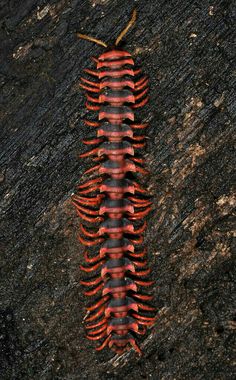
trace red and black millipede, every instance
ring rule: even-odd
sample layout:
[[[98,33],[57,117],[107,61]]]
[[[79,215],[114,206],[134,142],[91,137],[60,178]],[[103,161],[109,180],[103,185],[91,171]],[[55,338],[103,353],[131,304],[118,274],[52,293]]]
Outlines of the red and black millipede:
[[[97,58],[92,58],[96,65],[96,69],[85,69],[84,71],[92,79],[82,78],[81,86],[86,92],[86,109],[99,112],[97,121],[85,120],[85,124],[96,131],[96,138],[83,140],[84,144],[96,146],[79,156],[83,158],[91,157],[96,164],[84,173],[94,176],[79,186],[77,193],[72,196],[72,201],[80,218],[84,221],[80,226],[79,240],[86,248],[84,255],[85,262],[89,265],[81,265],[81,270],[95,276],[80,283],[89,288],[84,294],[90,297],[97,296],[96,302],[87,308],[88,314],[86,321],[87,339],[99,342],[98,352],[107,346],[118,354],[128,351],[133,347],[140,355],[141,351],[136,341],[137,335],[144,335],[148,327],[154,325],[155,317],[151,314],[155,309],[147,303],[153,296],[142,292],[143,288],[151,286],[154,282],[146,280],[150,270],[147,266],[146,249],[142,248],[143,240],[143,234],[146,228],[146,223],[143,219],[151,209],[151,203],[146,189],[138,183],[137,176],[149,173],[142,165],[145,161],[140,155],[140,150],[145,146],[145,136],[142,132],[148,125],[135,122],[135,110],[145,105],[148,101],[148,77],[142,74],[141,69],[135,69],[134,62],[130,53],[118,47],[119,43],[127,32],[136,21],[136,10],[134,10],[130,21],[111,47],[104,42],[89,36],[78,33],[78,37],[94,42],[105,47],[106,51]],[[95,255],[87,250],[97,248]]]

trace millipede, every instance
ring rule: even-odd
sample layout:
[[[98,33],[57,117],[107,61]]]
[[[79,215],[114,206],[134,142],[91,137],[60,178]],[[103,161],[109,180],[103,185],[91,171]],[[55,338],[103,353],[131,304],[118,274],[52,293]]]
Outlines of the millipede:
[[[76,194],[72,194],[72,202],[81,221],[78,239],[85,246],[84,259],[87,264],[79,266],[81,270],[93,276],[79,283],[89,288],[83,294],[96,297],[94,303],[89,306],[85,318],[86,335],[89,340],[98,342],[95,350],[99,351],[107,347],[119,355],[133,348],[140,355],[141,350],[137,342],[138,336],[146,334],[148,327],[153,326],[155,322],[155,308],[149,304],[153,296],[143,289],[155,283],[147,278],[150,272],[147,261],[147,249],[143,248],[144,234],[147,224],[145,218],[151,209],[150,195],[138,178],[149,173],[144,166],[144,159],[140,153],[146,142],[146,136],[142,133],[149,125],[135,121],[135,111],[145,105],[148,101],[149,80],[135,64],[131,54],[119,46],[121,41],[128,31],[136,23],[137,11],[133,10],[131,19],[112,45],[87,35],[78,33],[76,37],[101,45],[105,50],[98,58],[92,57],[96,69],[84,69],[86,76],[81,78],[80,87],[86,91],[86,106],[87,110],[96,112],[98,116],[92,120],[88,119],[84,120],[85,125],[96,132],[96,136],[83,140],[84,145],[93,146],[79,157],[83,158],[90,157],[96,163],[83,174],[92,176],[82,184],[78,185]]]

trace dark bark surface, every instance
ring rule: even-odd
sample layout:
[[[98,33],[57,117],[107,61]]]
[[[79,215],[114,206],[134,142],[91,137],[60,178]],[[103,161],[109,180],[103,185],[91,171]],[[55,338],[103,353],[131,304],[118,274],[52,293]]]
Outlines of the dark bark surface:
[[[2,209],[1,226],[0,331],[0,379],[71,379],[163,379],[178,380],[189,379],[226,380],[235,378],[232,348],[235,343],[234,331],[236,324],[233,275],[233,209],[235,202],[233,191],[233,121],[235,117],[235,71],[233,71],[234,51],[235,6],[233,1],[111,1],[107,0],[15,1],[1,0],[1,59],[0,72],[1,94],[1,205]],[[84,338],[83,320],[87,300],[79,283],[81,276],[79,265],[82,261],[82,249],[77,240],[78,220],[70,203],[70,196],[90,161],[78,160],[78,153],[84,150],[81,141],[84,136],[93,133],[80,122],[85,114],[84,98],[78,87],[82,69],[90,65],[90,56],[99,54],[103,48],[75,38],[75,31],[91,34],[107,41],[115,38],[130,16],[131,10],[136,3],[139,17],[137,25],[126,38],[126,46],[149,76],[151,84],[151,100],[141,115],[150,122],[148,146],[144,153],[151,173],[148,179],[148,187],[153,196],[153,207],[146,236],[153,279],[157,280],[153,290],[159,316],[155,327],[151,329],[141,345],[144,352],[143,358],[137,358],[133,351],[117,359],[108,350],[98,354],[91,343]]]

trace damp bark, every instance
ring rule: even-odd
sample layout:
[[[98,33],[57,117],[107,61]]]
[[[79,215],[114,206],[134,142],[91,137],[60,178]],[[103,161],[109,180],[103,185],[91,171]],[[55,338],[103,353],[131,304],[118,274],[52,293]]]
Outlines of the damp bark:
[[[145,243],[149,248],[149,261],[156,284],[153,289],[158,315],[157,323],[142,342],[143,358],[137,358],[132,351],[119,358],[107,351],[96,353],[92,344],[85,339],[83,319],[87,299],[83,296],[79,266],[83,262],[82,249],[77,239],[78,221],[69,199],[89,165],[89,161],[77,159],[82,150],[82,139],[93,133],[81,121],[86,114],[83,96],[79,89],[79,80],[83,68],[90,66],[90,56],[101,54],[102,48],[76,38],[75,32],[87,33],[111,43],[129,18],[133,4],[122,1],[29,1],[19,4],[3,1],[1,12],[1,67],[0,72],[1,94],[1,220],[0,337],[2,345],[0,357],[1,379],[122,379],[126,377],[133,379],[234,379],[232,348],[236,322],[233,279],[233,208],[236,204],[233,189],[233,121],[235,117],[234,88],[235,84],[233,34],[235,12],[232,1],[173,2],[135,1],[139,15],[137,25],[126,38],[125,49],[131,52],[150,78],[152,98],[139,117],[150,124],[145,159],[151,173],[146,183],[153,196],[153,209],[149,217]]]

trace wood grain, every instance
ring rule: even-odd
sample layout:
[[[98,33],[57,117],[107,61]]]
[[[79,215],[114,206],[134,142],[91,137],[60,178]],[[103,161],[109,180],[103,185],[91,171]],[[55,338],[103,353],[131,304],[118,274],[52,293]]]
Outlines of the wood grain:
[[[131,1],[81,1],[75,0],[10,2],[3,0],[0,13],[1,29],[0,33],[1,133],[1,258],[0,299],[1,379],[140,379],[187,379],[228,380],[234,378],[232,348],[234,340],[235,318],[235,289],[233,283],[233,210],[235,203],[233,184],[233,146],[235,111],[234,35],[235,9],[232,1]],[[90,66],[90,56],[100,54],[101,48],[75,38],[78,31],[112,42],[127,21],[135,4],[139,15],[137,25],[127,37],[125,47],[133,53],[151,79],[151,102],[139,116],[150,123],[148,147],[145,155],[151,174],[148,179],[148,186],[153,195],[154,204],[146,237],[155,286],[155,303],[159,312],[158,321],[143,344],[144,357],[138,360],[133,352],[118,359],[108,352],[96,353],[90,343],[85,339],[82,319],[87,301],[81,292],[79,265],[82,261],[81,248],[76,238],[78,221],[69,199],[89,162],[76,158],[83,151],[81,139],[93,133],[81,123],[85,115],[84,98],[78,87],[82,68]]]

